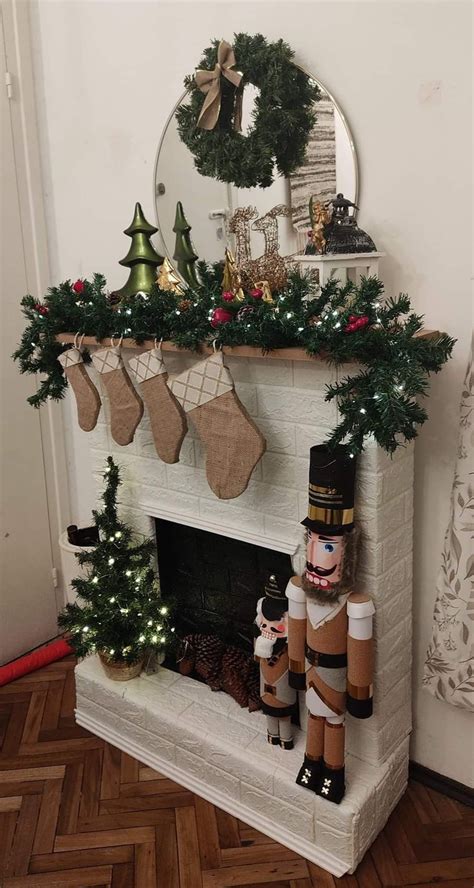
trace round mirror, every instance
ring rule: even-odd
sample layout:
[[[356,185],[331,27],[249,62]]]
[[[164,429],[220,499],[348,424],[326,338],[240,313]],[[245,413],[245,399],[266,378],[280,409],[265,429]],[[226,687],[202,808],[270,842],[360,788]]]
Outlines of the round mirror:
[[[317,118],[308,142],[305,163],[288,178],[276,177],[271,187],[242,189],[201,175],[196,171],[192,154],[180,139],[175,115],[178,107],[187,100],[187,93],[183,94],[167,121],[159,146],[155,166],[154,181],[157,222],[166,254],[172,259],[175,252],[175,236],[174,229],[177,202],[181,201],[187,221],[191,227],[191,236],[198,258],[211,262],[223,260],[226,246],[235,252],[237,246],[231,229],[231,219],[238,208],[249,208],[251,256],[263,254],[267,237],[274,236],[274,223],[259,222],[274,208],[290,207],[291,214],[278,213],[278,239],[280,256],[304,252],[309,226],[309,198],[325,202],[331,200],[340,192],[356,204],[358,197],[358,170],[354,142],[346,120],[338,104],[320,81],[307,74],[320,90],[320,97],[315,104]],[[243,99],[242,130],[244,135],[250,124],[256,91],[253,86],[246,86]]]

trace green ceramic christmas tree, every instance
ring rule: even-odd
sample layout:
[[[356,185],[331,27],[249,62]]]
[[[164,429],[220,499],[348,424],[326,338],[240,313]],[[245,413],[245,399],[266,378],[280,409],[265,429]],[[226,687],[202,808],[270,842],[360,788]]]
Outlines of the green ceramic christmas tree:
[[[126,284],[115,294],[122,299],[131,297],[140,291],[150,293],[157,276],[157,269],[163,262],[163,258],[155,249],[151,241],[151,236],[159,231],[156,227],[148,223],[143,213],[141,205],[137,201],[132,224],[123,232],[132,239],[130,248],[125,258],[120,261],[121,265],[130,268],[130,274]]]
[[[182,203],[179,200],[176,207],[175,223],[173,229],[176,234],[175,249],[173,257],[177,262],[178,270],[188,285],[193,288],[200,286],[200,282],[196,271],[195,264],[198,258],[197,254],[195,253],[190,234],[191,228],[184,214]]]

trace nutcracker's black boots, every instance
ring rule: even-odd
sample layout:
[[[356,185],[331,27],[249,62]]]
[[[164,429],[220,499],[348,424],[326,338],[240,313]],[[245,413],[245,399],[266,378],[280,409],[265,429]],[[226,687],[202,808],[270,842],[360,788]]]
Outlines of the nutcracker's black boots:
[[[274,735],[267,731],[267,742],[271,745],[280,745],[280,740],[279,735]]]
[[[337,769],[332,769],[326,766],[323,761],[320,778],[315,792],[322,797],[338,805],[343,799],[345,791],[345,771],[344,767]]]
[[[314,760],[310,759],[305,755],[303,764],[296,778],[296,783],[301,786],[314,792],[316,792],[320,782],[322,770],[322,759]]]

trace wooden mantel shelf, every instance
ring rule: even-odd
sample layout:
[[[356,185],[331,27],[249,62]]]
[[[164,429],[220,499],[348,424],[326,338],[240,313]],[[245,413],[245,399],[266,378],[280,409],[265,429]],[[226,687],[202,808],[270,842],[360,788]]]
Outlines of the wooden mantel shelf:
[[[283,348],[278,348],[265,353],[258,347],[246,346],[224,346],[222,350],[224,354],[234,357],[247,358],[272,359],[299,361],[326,360],[326,354],[322,352],[312,357],[302,348],[295,347]],[[122,348],[134,349],[139,348],[146,350],[154,347],[154,340],[146,339],[139,346],[132,338],[124,338],[122,342]],[[92,336],[85,336],[81,343],[85,346],[107,347],[113,345],[110,337],[99,340]],[[170,341],[165,341],[161,343],[162,351],[195,353],[181,348]],[[64,344],[74,344],[75,335],[71,333],[61,333],[56,336],[57,341]],[[415,338],[428,339],[436,338],[440,333],[435,330],[423,330],[416,334]],[[212,346],[201,346],[200,354],[205,355],[212,354],[213,350]],[[114,343],[117,344],[117,338]]]

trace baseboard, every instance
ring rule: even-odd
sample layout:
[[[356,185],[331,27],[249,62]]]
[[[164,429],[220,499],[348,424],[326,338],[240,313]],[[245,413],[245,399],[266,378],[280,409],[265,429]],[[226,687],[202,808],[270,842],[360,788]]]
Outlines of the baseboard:
[[[474,808],[474,789],[457,781],[447,777],[421,765],[416,762],[410,760],[409,765],[409,778],[419,782],[461,803]]]

